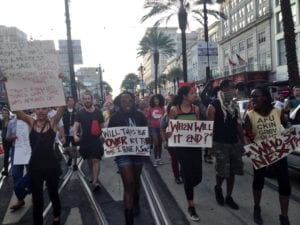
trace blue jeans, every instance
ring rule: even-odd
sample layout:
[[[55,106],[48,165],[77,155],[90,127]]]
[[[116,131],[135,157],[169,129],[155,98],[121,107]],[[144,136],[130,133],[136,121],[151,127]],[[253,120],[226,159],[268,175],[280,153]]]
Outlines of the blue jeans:
[[[14,191],[18,200],[21,201],[25,198],[27,194],[31,193],[31,181],[30,177],[28,173],[24,176],[24,171],[25,165],[13,165],[14,151],[14,145],[11,149],[12,168],[12,174],[14,186]]]

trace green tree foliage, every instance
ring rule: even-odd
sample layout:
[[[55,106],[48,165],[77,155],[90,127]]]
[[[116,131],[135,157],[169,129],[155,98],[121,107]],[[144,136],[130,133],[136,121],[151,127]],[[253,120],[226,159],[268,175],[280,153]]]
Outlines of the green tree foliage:
[[[121,89],[128,91],[134,92],[135,91],[137,86],[139,83],[139,79],[137,75],[133,73],[128,73],[130,74],[127,74],[121,84]]]
[[[183,79],[183,72],[181,68],[179,67],[173,67],[169,72],[166,77],[168,81],[173,82],[175,78],[176,81],[178,77],[179,80]]]
[[[154,89],[157,94],[158,70],[159,59],[160,55],[172,56],[175,52],[175,45],[174,41],[170,37],[166,35],[161,31],[159,31],[157,27],[153,27],[142,39],[139,44],[138,52],[138,56],[144,56],[148,54],[148,53],[153,57],[154,61],[155,71]]]

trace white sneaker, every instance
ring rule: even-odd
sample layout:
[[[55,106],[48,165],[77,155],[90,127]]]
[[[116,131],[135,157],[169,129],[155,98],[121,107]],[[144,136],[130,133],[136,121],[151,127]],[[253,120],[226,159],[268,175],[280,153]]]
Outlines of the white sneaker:
[[[156,167],[158,166],[158,163],[156,159],[153,163],[153,166]]]

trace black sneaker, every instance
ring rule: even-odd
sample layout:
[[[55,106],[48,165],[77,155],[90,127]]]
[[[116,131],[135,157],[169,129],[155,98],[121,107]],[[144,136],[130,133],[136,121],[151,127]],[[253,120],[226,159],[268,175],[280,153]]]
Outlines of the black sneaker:
[[[9,175],[8,172],[8,170],[7,172],[6,170],[2,172],[2,175],[7,177]]]
[[[215,195],[216,201],[217,201],[219,205],[223,206],[224,204],[224,199],[222,191],[222,188],[216,185],[215,188]]]
[[[92,188],[93,192],[96,192],[101,190],[101,186],[100,186],[99,182],[96,182],[92,184]]]
[[[259,225],[262,225],[263,224],[263,220],[261,216],[261,210],[260,206],[254,206],[254,210],[253,217],[255,223]]]
[[[178,184],[182,184],[183,182],[180,177],[176,177],[175,179],[175,183]]]
[[[199,221],[200,219],[195,210],[195,207],[189,207],[188,210],[189,215],[191,220],[194,221]]]
[[[226,197],[226,200],[225,201],[228,206],[233,209],[238,210],[239,208],[239,207],[235,201],[234,201],[232,197]]]
[[[283,225],[290,225],[290,224],[288,216],[286,216],[280,215],[280,224]]]

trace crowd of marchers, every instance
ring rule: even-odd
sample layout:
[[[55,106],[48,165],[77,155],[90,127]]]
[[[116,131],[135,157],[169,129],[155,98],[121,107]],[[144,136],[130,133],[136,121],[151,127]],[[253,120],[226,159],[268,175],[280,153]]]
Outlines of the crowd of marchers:
[[[58,192],[61,173],[61,155],[59,145],[63,146],[63,152],[68,159],[67,166],[76,167],[76,158],[73,153],[78,150],[81,157],[86,160],[89,167],[88,179],[92,191],[101,193],[101,182],[99,181],[100,163],[104,153],[103,143],[104,139],[101,135],[101,129],[107,127],[149,127],[149,147],[152,151],[152,162],[154,167],[159,167],[163,162],[161,158],[163,149],[167,150],[170,156],[172,169],[175,183],[183,186],[187,202],[187,211],[190,219],[194,221],[200,221],[194,202],[194,189],[202,180],[202,161],[209,163],[215,163],[216,179],[214,188],[216,202],[221,206],[226,206],[238,211],[240,203],[235,199],[233,193],[236,175],[243,176],[243,145],[267,139],[281,135],[282,127],[286,128],[291,124],[296,123],[299,116],[297,112],[300,101],[298,88],[294,89],[294,98],[287,103],[279,99],[275,104],[268,89],[264,87],[257,87],[252,90],[249,103],[245,114],[241,115],[239,107],[235,99],[236,91],[233,81],[224,79],[215,93],[201,98],[194,84],[182,83],[178,89],[177,95],[169,95],[165,98],[162,94],[154,94],[148,95],[142,99],[129,92],[123,92],[116,97],[113,102],[108,101],[101,105],[96,104],[91,93],[87,91],[83,94],[81,99],[77,102],[70,96],[66,98],[66,106],[43,108],[39,108],[23,111],[10,112],[9,107],[3,107],[0,126],[4,151],[4,167],[2,171],[2,176],[9,176],[9,157],[11,157],[11,175],[13,179],[14,192],[17,198],[17,202],[10,206],[12,213],[25,206],[25,196],[31,193],[33,206],[33,225],[43,225],[43,186],[45,182],[53,210],[53,225],[60,225],[61,204]],[[253,219],[256,224],[263,224],[263,210],[260,205],[265,176],[269,168],[275,171],[279,186],[279,201],[281,212],[279,216],[280,225],[289,225],[288,210],[291,187],[288,174],[288,166],[286,157],[271,165],[260,169],[253,168]],[[140,214],[139,200],[141,184],[140,177],[144,162],[148,160],[149,156],[125,155],[115,156],[115,161],[124,186],[124,207],[125,225],[134,225],[134,218]],[[170,119],[175,120],[205,120],[214,121],[213,134],[213,148],[168,147],[168,139],[171,135],[167,128]],[[19,142],[17,130],[23,127],[22,135],[27,135],[28,145],[31,149],[31,155],[27,163],[20,164],[14,162],[15,149]],[[270,122],[275,124],[271,132],[265,132]],[[294,117],[290,118],[289,114],[295,108]],[[226,184],[226,190],[222,191],[224,180]],[[261,126],[261,120],[265,125]],[[106,168],[102,168],[103,174]]]

